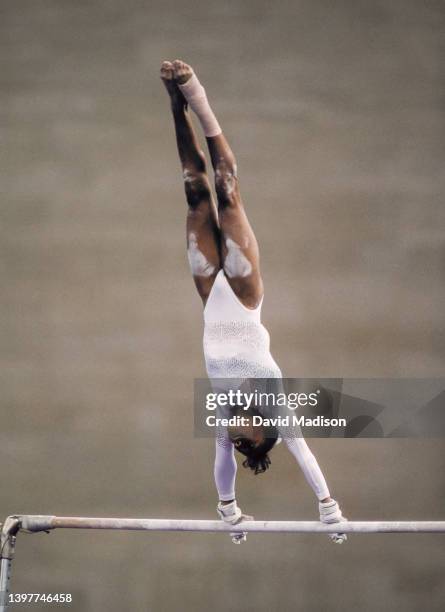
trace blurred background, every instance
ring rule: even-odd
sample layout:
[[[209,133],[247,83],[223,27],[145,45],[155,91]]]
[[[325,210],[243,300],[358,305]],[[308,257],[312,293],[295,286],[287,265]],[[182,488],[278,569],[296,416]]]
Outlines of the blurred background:
[[[157,75],[162,59],[182,58],[194,65],[237,156],[243,198],[260,243],[265,284],[264,323],[271,333],[273,354],[287,377],[436,377],[444,374],[444,131],[443,84],[445,8],[440,0],[254,0],[248,1],[20,0],[1,4],[0,103],[1,135],[1,338],[0,513],[192,518],[214,518],[213,441],[193,438],[193,378],[205,376],[202,352],[202,307],[189,275],[185,251],[185,201],[167,97]],[[441,610],[444,602],[444,537],[432,535],[354,536],[341,548],[318,536],[251,535],[241,548],[222,535],[60,532],[19,537],[11,590],[15,592],[72,592],[72,611],[170,610],[258,611]],[[445,481],[445,440],[311,440],[311,445],[346,515],[355,520],[444,519]],[[285,447],[273,451],[271,472],[257,477],[239,469],[238,498],[243,510],[265,519],[317,519],[316,501]]]

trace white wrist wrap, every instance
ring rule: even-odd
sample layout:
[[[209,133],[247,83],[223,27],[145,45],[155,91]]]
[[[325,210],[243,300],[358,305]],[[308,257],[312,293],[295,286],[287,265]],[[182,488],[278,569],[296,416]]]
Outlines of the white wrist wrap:
[[[242,516],[242,511],[237,505],[236,500],[234,500],[228,504],[223,504],[219,501],[217,508],[217,512],[220,518],[225,522],[233,525],[237,524],[240,520]]]
[[[320,522],[327,524],[333,524],[347,520],[342,514],[341,510],[338,504],[334,499],[329,502],[319,502]],[[331,540],[335,543],[340,544],[347,540],[347,535],[344,533],[330,533],[329,536]]]
[[[341,512],[340,508],[338,504],[335,500],[323,503],[324,502],[319,502],[320,521],[326,524],[329,524],[339,522],[345,520]]]
[[[222,133],[222,131],[216,118],[209,104],[205,90],[194,73],[191,77],[185,84],[179,84],[179,87],[187,101],[190,107],[196,114],[201,124],[206,137],[213,137]]]

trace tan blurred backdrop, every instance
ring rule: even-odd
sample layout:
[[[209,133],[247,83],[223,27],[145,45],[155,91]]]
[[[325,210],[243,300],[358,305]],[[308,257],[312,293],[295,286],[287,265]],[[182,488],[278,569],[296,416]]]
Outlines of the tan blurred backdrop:
[[[212,474],[213,441],[192,438],[192,378],[203,375],[201,304],[190,281],[184,248],[185,203],[167,99],[157,75],[161,60],[181,57],[196,66],[238,158],[242,193],[261,246],[266,293],[263,319],[271,334],[273,354],[287,376],[442,376],[444,363],[444,180],[443,48],[444,4],[435,0],[327,1],[320,0],[191,2],[119,0],[22,0],[1,3],[0,103],[1,125],[1,340],[0,514],[22,513],[213,518],[216,500]],[[15,592],[74,592],[73,610],[227,611],[443,610],[445,539],[431,535],[354,536],[341,548],[318,536],[250,536],[248,545],[234,548],[227,536],[65,532],[19,537],[12,587]],[[381,440],[314,441],[310,443],[348,517],[359,519],[444,519],[445,441]],[[243,508],[259,518],[316,519],[314,496],[285,448],[273,451],[271,472],[257,478],[240,469],[237,495]]]

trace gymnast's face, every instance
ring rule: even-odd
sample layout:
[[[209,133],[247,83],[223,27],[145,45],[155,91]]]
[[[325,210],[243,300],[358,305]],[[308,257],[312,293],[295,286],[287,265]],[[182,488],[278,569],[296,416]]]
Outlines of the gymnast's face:
[[[235,447],[239,450],[243,447],[243,441],[249,441],[253,447],[256,447],[263,443],[265,439],[263,428],[262,426],[253,426],[251,416],[245,416],[245,424],[232,427],[228,429],[229,436]]]

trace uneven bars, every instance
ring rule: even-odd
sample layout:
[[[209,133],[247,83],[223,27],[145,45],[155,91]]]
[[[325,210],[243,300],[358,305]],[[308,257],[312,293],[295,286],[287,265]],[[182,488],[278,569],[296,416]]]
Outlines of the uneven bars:
[[[243,521],[234,526],[217,520],[159,519],[125,518],[67,517],[32,515],[20,515],[14,518],[18,518],[21,529],[32,532],[47,531],[55,529],[99,529],[153,531],[222,532],[235,532],[304,533],[432,533],[445,532],[445,521],[352,521],[337,523],[329,525],[314,521]]]

